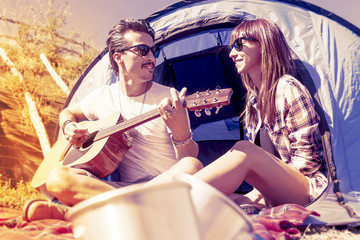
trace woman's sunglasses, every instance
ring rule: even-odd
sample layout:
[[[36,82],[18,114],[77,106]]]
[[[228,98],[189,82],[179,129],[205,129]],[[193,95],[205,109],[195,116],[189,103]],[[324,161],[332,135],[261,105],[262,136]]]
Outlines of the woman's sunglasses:
[[[231,52],[234,47],[237,51],[241,51],[243,48],[243,44],[242,40],[258,41],[257,39],[250,37],[241,37],[237,39],[232,43],[234,44],[229,45],[228,50],[229,48],[229,52]]]
[[[153,45],[155,46],[150,47],[144,44],[138,44],[140,45],[136,45],[123,49],[122,51],[128,50],[132,48],[137,48],[140,55],[142,56],[146,56],[149,52],[150,51],[152,52],[155,58],[157,58],[159,56],[160,52],[160,47]]]

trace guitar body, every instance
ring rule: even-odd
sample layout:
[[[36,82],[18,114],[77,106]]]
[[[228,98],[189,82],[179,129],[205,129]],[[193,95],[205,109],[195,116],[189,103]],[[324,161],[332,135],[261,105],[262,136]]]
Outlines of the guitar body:
[[[61,166],[67,166],[75,168],[80,168],[88,171],[98,177],[102,178],[110,174],[117,168],[119,163],[122,159],[127,150],[131,147],[127,134],[120,131],[97,141],[91,142],[84,142],[82,146],[78,148],[73,147],[65,138],[63,135],[61,135],[44,159],[37,170],[32,180],[32,186],[35,188],[42,186],[46,181],[52,169]],[[123,121],[121,115],[117,112],[103,119],[96,121],[85,121],[80,124],[87,128],[91,135],[106,127],[115,125]]]

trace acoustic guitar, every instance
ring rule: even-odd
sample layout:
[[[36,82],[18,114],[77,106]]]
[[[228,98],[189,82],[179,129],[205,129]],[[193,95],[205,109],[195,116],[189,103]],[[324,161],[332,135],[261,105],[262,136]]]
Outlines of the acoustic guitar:
[[[90,134],[82,140],[79,146],[74,146],[69,143],[63,135],[60,136],[49,152],[45,157],[35,173],[31,183],[34,188],[39,188],[44,185],[52,169],[59,166],[66,166],[84,169],[90,172],[100,178],[107,176],[115,170],[125,153],[131,146],[130,136],[127,131],[133,128],[161,116],[157,109],[155,109],[125,121],[121,116],[120,112],[116,112],[102,119],[94,121],[83,121],[80,124],[87,128]],[[202,115],[200,111],[204,109],[206,115],[211,115],[210,109],[216,107],[216,114],[221,107],[230,103],[230,98],[233,92],[232,88],[218,89],[199,92],[186,96],[183,103],[184,106],[191,111],[195,111],[196,116]]]

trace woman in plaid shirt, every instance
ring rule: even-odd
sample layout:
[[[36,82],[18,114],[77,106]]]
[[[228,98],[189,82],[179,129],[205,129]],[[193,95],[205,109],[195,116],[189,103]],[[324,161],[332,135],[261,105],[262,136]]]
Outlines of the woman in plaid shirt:
[[[314,103],[307,89],[295,78],[295,69],[288,44],[287,44],[283,34],[276,24],[264,19],[244,21],[234,29],[231,36],[230,54],[247,90],[247,102],[244,114],[245,125],[249,141],[240,141],[234,145],[232,149],[215,161],[197,173],[195,175],[229,196],[245,180],[258,190],[270,205],[274,206],[287,203],[307,204],[321,194],[327,185],[327,179],[323,170],[324,165],[322,144],[318,127],[320,119],[314,108]],[[254,144],[255,138],[261,128],[265,129],[280,156],[278,158]]]

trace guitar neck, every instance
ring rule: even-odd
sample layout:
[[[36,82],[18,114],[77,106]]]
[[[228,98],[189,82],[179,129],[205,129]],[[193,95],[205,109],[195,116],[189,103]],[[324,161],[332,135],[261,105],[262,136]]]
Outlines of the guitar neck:
[[[94,137],[93,141],[96,141],[107,137],[115,133],[120,131],[124,132],[130,129],[138,126],[144,123],[152,120],[156,118],[160,117],[160,112],[159,114],[158,109],[155,109],[148,112],[144,113],[129,120],[126,120],[113,126],[108,127],[104,129],[99,130],[95,137]]]
[[[226,105],[230,103],[230,98],[233,92],[232,88],[223,89],[217,88],[216,90],[201,92],[197,92],[189,96],[186,96],[183,102],[183,106],[191,111],[195,111],[195,115],[199,110],[206,109],[208,110],[216,106],[217,110],[215,113],[217,113],[221,106]],[[97,132],[93,134],[89,140],[96,141],[107,137],[115,133],[120,131],[124,132],[130,129],[140,125],[144,123],[154,119],[160,117],[160,114],[157,108],[155,109],[140,115],[133,118],[116,124],[116,125],[101,129]]]

